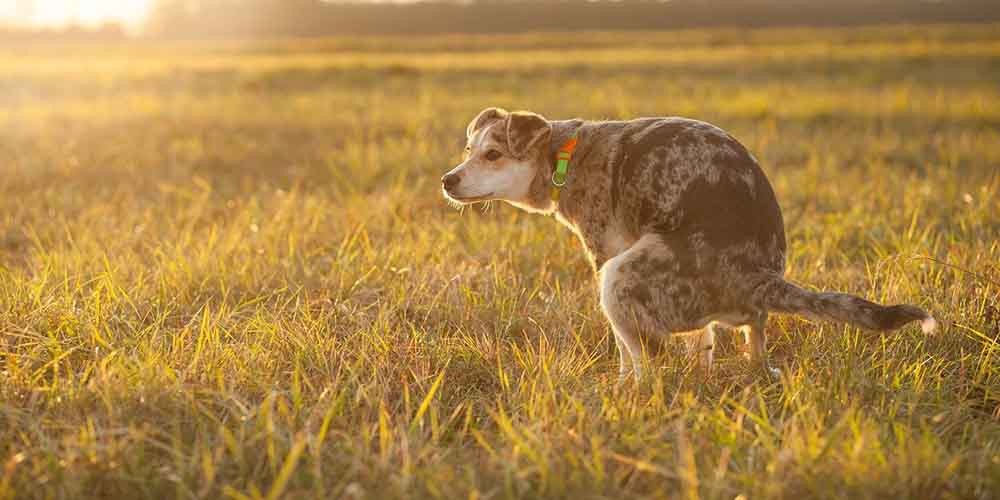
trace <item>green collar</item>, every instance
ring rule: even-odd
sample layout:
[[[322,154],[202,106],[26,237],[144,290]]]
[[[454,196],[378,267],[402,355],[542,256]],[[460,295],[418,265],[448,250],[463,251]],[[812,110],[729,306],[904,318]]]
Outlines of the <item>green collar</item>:
[[[560,190],[566,183],[566,177],[568,170],[568,164],[577,145],[579,129],[576,129],[568,140],[559,149],[557,155],[556,168],[553,174],[552,179],[553,188],[551,194],[551,198],[553,202],[558,202],[559,198]]]

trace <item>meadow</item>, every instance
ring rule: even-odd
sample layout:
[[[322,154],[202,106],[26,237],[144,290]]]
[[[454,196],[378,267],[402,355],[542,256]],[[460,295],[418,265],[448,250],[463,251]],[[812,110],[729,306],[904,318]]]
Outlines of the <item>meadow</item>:
[[[832,29],[792,29],[204,42],[136,42],[114,45],[8,45],[0,47],[0,498],[998,498],[1000,481],[1000,25]],[[459,162],[466,123],[482,108],[494,105],[540,112],[551,118],[680,115],[710,121],[730,131],[760,159],[783,207],[789,241],[788,278],[813,288],[844,290],[878,301],[921,304],[942,322],[938,336],[924,336],[915,325],[887,334],[773,314],[768,324],[771,358],[784,374],[770,381],[744,361],[736,335],[721,337],[715,373],[706,378],[678,344],[651,360],[645,381],[616,388],[618,354],[598,305],[595,279],[574,236],[551,218],[526,214],[501,203],[457,211],[442,201],[439,176]]]

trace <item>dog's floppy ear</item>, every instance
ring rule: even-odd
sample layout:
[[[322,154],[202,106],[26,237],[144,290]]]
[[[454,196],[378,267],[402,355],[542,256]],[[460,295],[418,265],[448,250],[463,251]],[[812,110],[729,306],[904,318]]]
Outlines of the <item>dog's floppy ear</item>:
[[[507,111],[501,108],[491,107],[483,110],[468,124],[467,131],[467,138],[471,138],[474,133],[491,121],[504,119],[508,115]]]
[[[548,140],[551,134],[551,126],[545,118],[535,113],[519,111],[508,114],[507,122],[507,131],[508,149],[515,158],[523,158],[534,148]]]

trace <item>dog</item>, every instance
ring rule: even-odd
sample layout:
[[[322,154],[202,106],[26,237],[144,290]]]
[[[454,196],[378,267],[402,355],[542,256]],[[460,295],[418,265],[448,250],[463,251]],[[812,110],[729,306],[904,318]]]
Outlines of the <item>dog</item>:
[[[732,136],[712,124],[680,117],[642,118],[625,121],[548,120],[539,114],[486,108],[467,125],[464,161],[441,178],[444,197],[459,205],[499,199],[530,212],[553,215],[579,237],[599,281],[600,304],[612,328],[620,358],[619,384],[633,374],[636,382],[642,379],[643,341],[695,331],[701,364],[710,372],[717,325],[741,329],[749,346],[749,357],[774,377],[780,373],[768,364],[765,325],[770,312],[798,314],[815,319],[847,323],[871,330],[888,331],[919,320],[924,333],[933,333],[937,322],[921,308],[911,305],[883,306],[846,293],[810,291],[785,280],[786,242],[782,214],[772,187],[755,158]]]

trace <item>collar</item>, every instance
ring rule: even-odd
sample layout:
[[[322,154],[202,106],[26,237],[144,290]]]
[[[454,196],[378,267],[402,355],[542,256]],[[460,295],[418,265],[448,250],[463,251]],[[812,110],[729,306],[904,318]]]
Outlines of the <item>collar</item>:
[[[577,128],[570,137],[559,149],[557,154],[556,167],[552,177],[552,182],[553,186],[551,194],[551,198],[553,202],[558,202],[561,188],[565,185],[568,168],[568,164],[577,145],[579,128]]]

